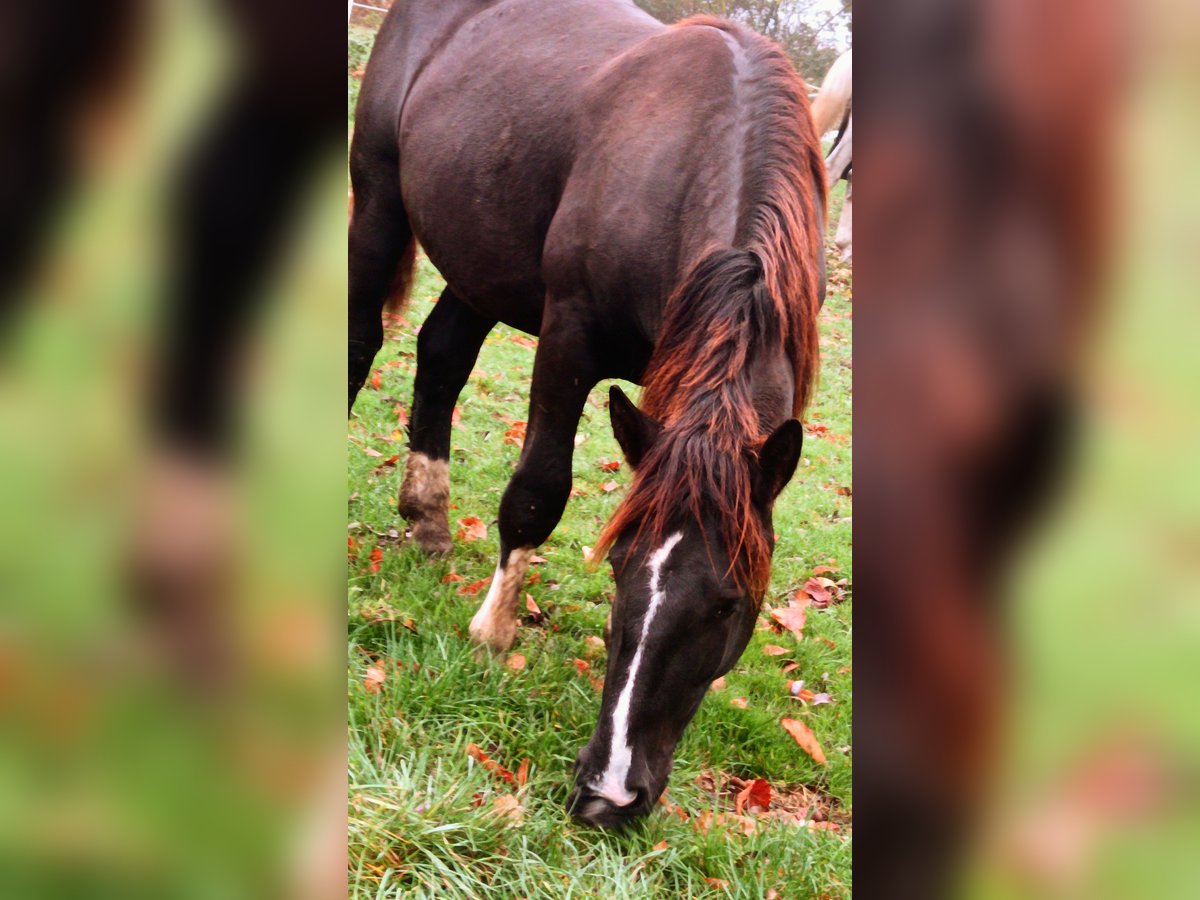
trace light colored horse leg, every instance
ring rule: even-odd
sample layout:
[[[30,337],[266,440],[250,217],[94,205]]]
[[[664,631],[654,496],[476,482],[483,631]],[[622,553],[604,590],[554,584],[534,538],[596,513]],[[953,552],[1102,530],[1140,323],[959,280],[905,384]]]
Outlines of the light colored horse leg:
[[[835,239],[835,243],[843,260],[848,261],[852,260],[852,181],[848,180],[845,198],[840,217]]]
[[[469,634],[475,642],[501,652],[509,650],[517,637],[519,601],[521,590],[534,548],[526,547],[514,549],[498,566],[490,584],[487,596],[470,623]]]

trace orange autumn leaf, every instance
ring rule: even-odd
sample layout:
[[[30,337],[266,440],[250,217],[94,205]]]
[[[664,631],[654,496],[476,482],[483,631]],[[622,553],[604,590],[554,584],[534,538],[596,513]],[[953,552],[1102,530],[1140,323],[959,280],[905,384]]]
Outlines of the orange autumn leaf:
[[[620,461],[609,461],[605,460],[598,463],[600,470],[607,472],[614,472],[618,470],[621,465]]]
[[[715,889],[720,890],[726,890],[730,887],[730,882],[723,879],[712,877],[705,877],[705,882]]]
[[[526,785],[528,778],[528,772],[530,764],[530,758],[524,758],[520,764],[516,776],[516,780],[518,787],[523,787]]]
[[[458,589],[457,593],[461,595],[475,595],[492,580],[492,576],[488,576],[482,580],[463,586]]]
[[[526,593],[525,598],[525,605],[528,612],[535,617],[541,617],[542,615],[540,608],[529,593]]]
[[[476,517],[466,517],[458,520],[460,528],[457,534],[458,539],[468,542],[485,539],[486,537],[486,524],[480,519]]]
[[[386,678],[386,668],[384,663],[377,661],[368,666],[364,678],[364,686],[367,692],[374,694],[379,693]]]
[[[467,754],[477,761],[486,769],[508,783],[515,783],[515,778],[512,773],[505,769],[498,763],[491,759],[483,750],[473,743],[469,743],[466,748]]]
[[[620,485],[615,481],[610,481],[601,486],[604,492],[611,492],[617,489]]]
[[[464,576],[451,572],[441,578],[441,583],[461,582],[465,580]]]
[[[381,389],[382,385],[381,374],[379,370],[375,370],[371,378],[370,383],[372,388],[377,390]]]
[[[746,709],[748,705],[747,700],[741,697],[730,699],[730,705],[742,709]]]
[[[527,659],[523,654],[514,652],[507,657],[505,664],[508,668],[515,672],[519,672],[525,669],[527,664]]]
[[[801,600],[792,600],[787,608],[779,608],[772,610],[771,616],[774,620],[794,634],[797,639],[802,638],[806,620],[806,608],[810,600],[806,597]]]
[[[826,756],[820,744],[812,730],[804,722],[783,716],[780,722],[800,747],[816,762],[823,765],[827,764]]]
[[[369,558],[369,569],[371,573],[377,573],[380,571],[380,567],[383,557],[383,552],[381,548],[377,546],[372,551]]]
[[[652,850],[659,850],[659,851],[668,849],[668,842],[664,839],[659,842],[653,846]]]
[[[738,815],[742,815],[744,810],[758,808],[764,811],[769,809],[771,801],[771,790],[770,785],[765,779],[757,778],[749,782],[738,794],[735,799],[735,810]]]
[[[780,656],[788,653],[787,649],[778,645],[768,644],[763,647],[763,654],[770,656]]]

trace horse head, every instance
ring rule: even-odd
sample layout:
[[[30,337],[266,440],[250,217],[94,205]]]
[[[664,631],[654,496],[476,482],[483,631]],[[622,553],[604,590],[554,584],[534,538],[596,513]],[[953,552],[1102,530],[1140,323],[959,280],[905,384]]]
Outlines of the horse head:
[[[686,502],[682,490],[673,509],[654,509],[652,528],[641,514],[620,520],[608,554],[617,580],[608,647],[608,664],[599,719],[591,740],[579,753],[570,805],[574,815],[587,822],[610,827],[648,813],[666,785],[677,744],[713,680],[730,670],[743,652],[754,630],[767,574],[749,571],[757,564],[733,535],[756,533],[768,541],[766,566],[773,541],[771,518],[774,499],[790,479],[799,460],[803,433],[799,422],[788,419],[758,448],[735,460],[710,460],[715,466],[743,467],[749,490],[749,520],[728,528],[730,511],[738,507],[727,497],[703,496],[698,503]],[[635,407],[617,387],[611,391],[610,414],[614,432],[647,497],[670,498],[670,484],[648,492],[649,484],[669,475],[673,433]]]

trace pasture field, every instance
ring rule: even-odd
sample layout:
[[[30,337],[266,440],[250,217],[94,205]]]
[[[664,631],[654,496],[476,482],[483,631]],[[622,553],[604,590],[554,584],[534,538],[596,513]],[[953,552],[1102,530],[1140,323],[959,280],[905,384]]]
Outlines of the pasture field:
[[[526,584],[529,606],[513,654],[481,657],[466,640],[467,625],[487,589],[475,587],[495,569],[498,503],[517,460],[536,340],[500,325],[489,336],[458,406],[450,464],[452,531],[460,532],[451,558],[430,560],[407,542],[396,509],[415,365],[416,333],[443,285],[434,268],[422,259],[411,305],[391,321],[371,379],[360,394],[348,430],[348,634],[349,880],[352,897],[850,897],[851,888],[851,271],[830,257],[829,293],[821,318],[823,362],[817,398],[808,413],[803,461],[775,508],[777,544],[771,585],[755,636],[737,666],[710,693],[680,743],[665,800],[648,818],[618,833],[576,824],[564,811],[575,755],[590,737],[598,711],[606,657],[600,640],[614,585],[607,563],[589,570],[583,558],[632,477],[607,422],[607,381],[594,389],[580,423],[573,467],[576,490]],[[787,606],[813,575],[846,582],[826,608],[809,607],[801,636],[773,628],[768,609]],[[739,786],[758,777],[772,786],[770,809],[736,815]],[[779,723],[783,716],[807,723],[825,752],[826,765],[816,763]],[[791,694],[795,681],[832,702],[814,703]],[[835,223],[841,188],[831,203],[830,222]]]

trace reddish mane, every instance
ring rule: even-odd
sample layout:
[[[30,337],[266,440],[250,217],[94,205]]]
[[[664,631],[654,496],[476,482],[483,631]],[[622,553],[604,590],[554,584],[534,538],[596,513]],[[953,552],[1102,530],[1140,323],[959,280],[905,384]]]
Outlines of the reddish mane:
[[[749,130],[744,158],[743,187],[734,248],[711,248],[687,273],[667,301],[658,342],[646,370],[642,409],[665,428],[639,467],[629,493],[602,532],[594,554],[599,558],[625,530],[636,527],[638,537],[659,542],[681,508],[699,520],[704,512],[717,517],[739,581],[759,603],[768,585],[772,540],[752,503],[752,468],[765,435],[756,408],[747,363],[760,349],[782,349],[793,365],[795,390],[792,415],[799,417],[811,397],[818,365],[819,259],[826,195],[824,167],[818,136],[814,132],[804,83],[775,44],[729,21],[697,16],[675,27],[702,25],[722,29],[741,46],[751,75],[743,84]]]

